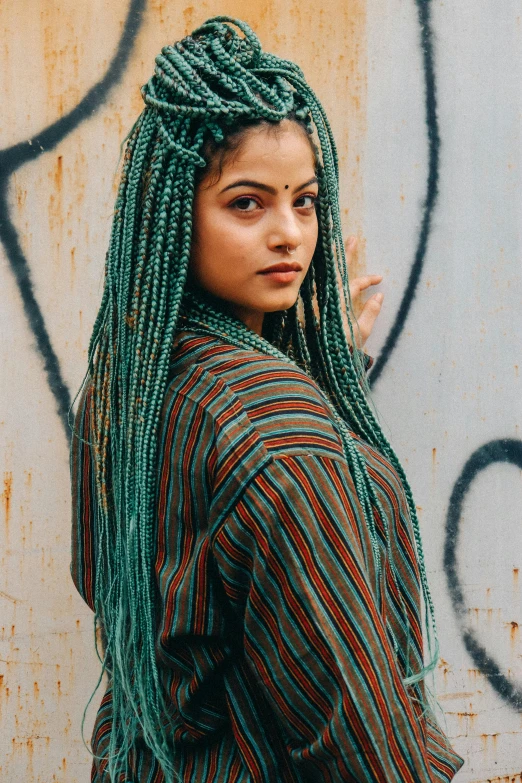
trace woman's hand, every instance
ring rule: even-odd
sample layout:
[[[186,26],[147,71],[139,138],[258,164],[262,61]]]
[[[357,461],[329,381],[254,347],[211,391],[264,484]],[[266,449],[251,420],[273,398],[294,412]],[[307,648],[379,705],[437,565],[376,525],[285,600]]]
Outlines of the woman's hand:
[[[357,301],[363,291],[371,287],[380,283],[383,279],[382,275],[364,275],[366,276],[356,277],[351,280],[349,285],[351,298],[356,312],[360,335],[356,327],[354,330],[354,336],[357,344],[357,348],[361,349],[369,338],[376,320],[380,312],[384,295],[380,292],[373,295],[363,303]],[[349,268],[357,243],[357,239],[353,236],[347,244],[346,254]]]

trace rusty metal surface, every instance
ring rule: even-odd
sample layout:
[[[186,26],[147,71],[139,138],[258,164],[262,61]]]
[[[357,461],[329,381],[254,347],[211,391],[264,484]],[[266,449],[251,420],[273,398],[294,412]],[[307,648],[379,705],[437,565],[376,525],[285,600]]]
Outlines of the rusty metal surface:
[[[400,335],[372,392],[382,421],[405,466],[419,509],[428,568],[437,614],[442,657],[435,679],[447,729],[467,763],[457,777],[460,783],[520,780],[522,765],[522,596],[520,578],[522,563],[522,444],[520,440],[522,401],[519,372],[522,325],[521,232],[519,203],[522,186],[520,143],[520,83],[522,64],[520,8],[512,1],[497,9],[486,3],[412,3],[372,0],[367,5],[368,33],[367,150],[363,184],[367,254],[376,270],[385,275],[386,295],[381,322],[368,348],[380,357],[395,324]],[[484,60],[484,44],[493,28],[496,33],[492,56]],[[406,302],[404,297],[418,259],[420,274]]]
[[[63,400],[75,394],[85,370],[88,342],[101,294],[103,264],[115,194],[119,144],[142,107],[138,87],[149,77],[157,51],[215,13],[237,15],[252,24],[268,49],[299,62],[329,113],[340,151],[342,207],[346,233],[359,236],[359,249],[352,271],[384,273],[385,308],[369,349],[379,355],[399,310],[418,240],[429,165],[424,48],[421,44],[418,4],[387,0],[326,0],[322,3],[206,1],[195,5],[163,0],[82,4],[68,0],[0,4],[0,92],[0,185],[13,231],[2,233],[0,307],[2,409],[0,423],[2,450],[0,597],[0,779],[15,783],[78,783],[89,779],[89,755],[80,738],[81,717],[100,670],[92,645],[92,615],[76,594],[69,575],[69,519],[68,443],[63,426]],[[435,5],[430,23],[437,34],[436,69],[441,155],[438,162],[439,188],[423,270],[398,341],[373,392],[383,423],[408,472],[419,507],[439,624],[442,656],[436,680],[448,731],[468,763],[458,777],[460,783],[522,782],[522,714],[515,701],[499,694],[487,663],[493,660],[506,682],[522,686],[521,465],[493,462],[472,479],[461,514],[448,529],[448,506],[455,484],[469,456],[496,438],[520,438],[520,224],[514,207],[522,189],[516,115],[520,112],[520,22],[514,2],[505,3],[497,37],[505,59],[487,67],[480,58],[480,31],[500,21],[484,2],[474,13],[478,42],[465,38],[471,1],[465,0],[461,14]],[[477,666],[464,642],[466,629],[482,645],[487,657]],[[85,103],[96,83],[102,84],[104,97]],[[85,723],[87,738],[100,696],[96,696]],[[457,589],[461,588],[465,613],[455,613]],[[471,120],[477,105],[481,112],[480,132]],[[128,43],[125,61],[117,58],[122,39]],[[65,130],[58,121],[71,115],[73,123]],[[45,148],[35,148],[46,128]]]

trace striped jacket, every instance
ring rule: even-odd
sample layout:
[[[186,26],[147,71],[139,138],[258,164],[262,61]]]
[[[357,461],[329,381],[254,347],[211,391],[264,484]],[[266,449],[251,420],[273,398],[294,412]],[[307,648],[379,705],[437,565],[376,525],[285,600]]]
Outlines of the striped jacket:
[[[394,580],[385,559],[379,584],[370,540],[336,427],[314,382],[302,370],[252,350],[240,349],[214,336],[182,331],[176,338],[159,428],[155,573],[159,597],[157,658],[178,718],[173,738],[176,767],[182,783],[357,783],[423,783],[451,780],[462,764],[431,715],[421,715],[415,697],[423,686],[403,687],[406,654],[416,672],[422,661],[420,587],[413,535],[403,488],[394,469],[382,455],[353,435],[366,460],[390,529],[390,547],[399,575]],[[93,521],[94,478],[92,456],[84,443],[73,437],[71,450],[72,514],[72,578],[83,599],[93,608],[95,533]],[[138,740],[132,760],[132,783],[163,783],[164,776],[146,746]],[[94,754],[104,757],[111,725],[111,690],[109,682],[91,735]],[[91,388],[86,387],[76,415],[77,428],[87,438]],[[105,759],[93,760],[92,782],[109,783]],[[404,628],[398,608],[403,601],[410,617],[412,642],[407,653]],[[390,629],[402,648],[393,650]]]

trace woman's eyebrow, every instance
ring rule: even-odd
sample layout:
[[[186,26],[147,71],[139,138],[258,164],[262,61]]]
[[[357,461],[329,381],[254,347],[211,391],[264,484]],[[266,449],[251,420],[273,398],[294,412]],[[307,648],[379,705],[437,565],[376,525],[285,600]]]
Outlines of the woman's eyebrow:
[[[232,183],[221,190],[220,194],[230,189],[242,186],[253,187],[267,192],[272,195],[276,195],[277,191],[275,188],[253,180],[242,179]],[[318,182],[317,177],[314,177],[296,188],[291,193],[295,193],[310,185]]]

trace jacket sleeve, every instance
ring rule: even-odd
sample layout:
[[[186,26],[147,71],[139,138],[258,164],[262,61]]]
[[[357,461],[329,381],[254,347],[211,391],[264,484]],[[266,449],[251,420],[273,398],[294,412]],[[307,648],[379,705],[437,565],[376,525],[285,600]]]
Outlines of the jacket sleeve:
[[[79,593],[90,608],[94,611],[95,537],[95,490],[94,457],[90,443],[92,439],[89,426],[90,410],[92,399],[92,385],[88,384],[82,391],[80,396],[70,443],[70,470],[72,507],[71,552],[71,561],[70,568],[73,581]]]
[[[463,761],[449,749],[439,754],[433,737],[428,738],[425,722],[417,717],[405,687],[369,582],[356,522],[358,512],[355,491],[347,469],[342,473],[340,460],[313,454],[276,457],[246,488],[244,493],[215,536],[214,551],[224,588],[242,624],[244,653],[250,673],[270,704],[287,749],[303,780],[368,783],[425,783],[451,780]]]

